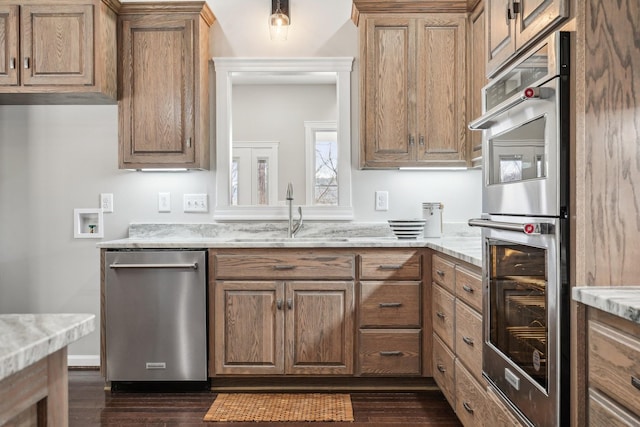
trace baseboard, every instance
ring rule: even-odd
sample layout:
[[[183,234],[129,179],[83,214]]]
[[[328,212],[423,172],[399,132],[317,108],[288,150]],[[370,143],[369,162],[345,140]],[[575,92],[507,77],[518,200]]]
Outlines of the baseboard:
[[[100,359],[99,355],[68,355],[67,360],[67,367],[96,367],[100,366]]]

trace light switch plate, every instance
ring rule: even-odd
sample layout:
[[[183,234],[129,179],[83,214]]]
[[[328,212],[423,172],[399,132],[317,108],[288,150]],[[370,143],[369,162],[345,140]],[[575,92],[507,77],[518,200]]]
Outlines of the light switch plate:
[[[160,192],[162,193],[158,193],[158,212],[170,212],[171,210],[171,202],[170,193],[168,192]]]
[[[208,208],[207,193],[203,194],[184,194],[183,199],[183,212],[208,212]]]

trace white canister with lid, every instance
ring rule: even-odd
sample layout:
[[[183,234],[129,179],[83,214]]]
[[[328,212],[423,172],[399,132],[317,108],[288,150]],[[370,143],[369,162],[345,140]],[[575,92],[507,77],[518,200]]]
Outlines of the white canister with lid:
[[[424,238],[435,237],[442,237],[442,216],[443,204],[439,202],[425,202],[422,204],[423,218],[426,221],[424,227]]]

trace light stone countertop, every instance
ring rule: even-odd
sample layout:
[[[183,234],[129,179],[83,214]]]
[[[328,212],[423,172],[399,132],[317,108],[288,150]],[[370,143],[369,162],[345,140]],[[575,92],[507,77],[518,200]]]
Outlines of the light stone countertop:
[[[574,287],[572,291],[574,300],[616,316],[629,320],[640,325],[640,286],[619,286],[609,287],[585,286],[583,287]]]
[[[478,230],[472,229],[465,224],[445,225],[442,238],[397,239],[386,224],[335,224],[305,224],[306,229],[293,239],[286,238],[286,225],[276,224],[261,224],[259,229],[253,223],[234,224],[131,224],[129,231],[129,238],[102,242],[96,245],[100,248],[111,249],[188,249],[211,248],[416,248],[427,247],[441,252],[478,267],[482,267],[481,240]]]
[[[7,377],[52,354],[93,331],[95,327],[95,314],[0,314],[0,366],[0,381]]]

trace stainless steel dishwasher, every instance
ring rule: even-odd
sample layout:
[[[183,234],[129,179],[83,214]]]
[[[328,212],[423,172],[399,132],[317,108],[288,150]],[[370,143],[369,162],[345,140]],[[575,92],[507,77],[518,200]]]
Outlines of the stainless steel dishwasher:
[[[105,273],[106,377],[107,381],[207,381],[206,284],[207,273],[206,251],[170,250],[137,250],[133,251],[108,251],[105,255]]]

